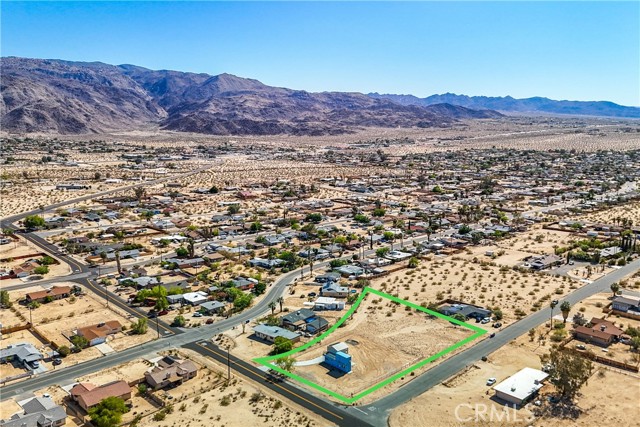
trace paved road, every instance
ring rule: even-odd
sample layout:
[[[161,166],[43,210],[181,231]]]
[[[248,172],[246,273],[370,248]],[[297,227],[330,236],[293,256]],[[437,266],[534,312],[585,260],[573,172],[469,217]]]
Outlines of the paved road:
[[[480,361],[483,356],[488,356],[511,341],[526,333],[532,328],[536,327],[550,320],[551,312],[550,307],[546,307],[499,331],[494,338],[486,338],[475,345],[443,362],[419,376],[396,391],[366,406],[366,415],[359,413],[366,420],[372,424],[377,425],[377,420],[386,419],[392,409],[423,393],[454,375],[468,366]],[[559,300],[569,302],[572,306],[594,294],[605,291],[610,291],[611,284],[640,269],[640,258],[619,269],[572,292]],[[555,314],[559,313],[559,306],[554,310]],[[368,409],[373,406],[374,410]]]
[[[339,407],[288,383],[263,383],[269,387],[307,408],[340,425],[368,425],[381,426],[386,425],[389,412],[396,407],[423,393],[471,364],[478,362],[482,356],[488,355],[529,330],[547,321],[551,315],[549,307],[528,316],[497,333],[495,338],[487,338],[466,350],[448,359],[389,395],[363,407]],[[142,345],[63,369],[52,371],[22,382],[3,387],[0,401],[51,385],[68,383],[83,375],[117,365],[162,350],[180,347],[193,348],[218,360],[222,357],[213,346],[203,347],[196,343],[209,340],[213,336],[269,312],[268,304],[283,294],[287,286],[300,275],[300,270],[295,270],[280,277],[268,290],[267,295],[254,306],[235,316],[199,328],[186,330]],[[610,284],[639,269],[640,259],[571,293],[562,299],[573,304],[596,293],[608,290]],[[234,369],[255,380],[265,381],[265,375],[260,370],[241,360],[234,357]],[[68,261],[76,273],[83,274],[89,272],[87,267],[64,256],[64,261]],[[38,236],[29,235],[29,240],[46,249],[50,244]],[[100,290],[84,276],[76,280],[86,282],[89,289],[100,294]],[[6,219],[4,223],[8,220],[14,222],[29,214],[38,213],[34,211]],[[77,202],[69,201],[47,207],[49,209]],[[314,264],[315,269],[325,267],[329,261]],[[419,242],[427,238],[423,236],[412,240]],[[85,200],[99,195],[92,195],[81,198]],[[129,188],[150,183],[139,183]],[[120,188],[102,194],[126,189]],[[365,255],[375,252],[366,251]]]
[[[371,424],[352,414],[346,411],[344,406],[334,404],[316,396],[285,381],[278,381],[268,374],[252,365],[230,354],[228,361],[226,351],[219,348],[210,342],[189,343],[183,347],[196,351],[205,356],[210,357],[223,364],[229,363],[231,369],[271,390],[317,414],[331,422],[341,426],[349,427],[370,426]]]

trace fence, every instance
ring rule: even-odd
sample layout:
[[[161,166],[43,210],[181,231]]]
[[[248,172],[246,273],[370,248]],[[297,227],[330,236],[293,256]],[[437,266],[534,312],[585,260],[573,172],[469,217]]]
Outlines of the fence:
[[[634,372],[639,372],[639,368],[638,365],[632,365],[612,359],[600,356],[588,351],[581,351],[571,348],[565,346],[574,339],[570,338],[561,343],[559,347],[564,351],[570,352],[576,354],[594,361],[600,363],[617,368],[626,370]]]
[[[5,334],[10,334],[14,332],[25,330],[30,328],[31,324],[29,323],[25,323],[27,324],[11,326],[4,328],[1,329],[0,333]]]

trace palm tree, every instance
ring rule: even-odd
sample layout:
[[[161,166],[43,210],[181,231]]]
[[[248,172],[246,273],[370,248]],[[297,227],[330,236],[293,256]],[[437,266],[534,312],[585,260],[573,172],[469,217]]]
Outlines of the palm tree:
[[[610,288],[613,293],[613,297],[615,297],[617,293],[618,293],[620,289],[620,285],[616,282],[615,282],[611,284]]]
[[[279,304],[280,308],[280,312],[284,311],[283,310],[284,299],[282,296],[280,297],[275,301]]]
[[[271,310],[273,316],[276,306],[276,302],[272,301],[268,304],[268,306]]]
[[[550,321],[551,328],[553,328],[553,310],[557,304],[557,300],[556,302],[555,300],[551,302],[550,305],[551,310]]]
[[[564,301],[561,305],[560,308],[563,317],[563,321],[566,325],[566,321],[568,317],[571,307],[569,302],[568,301]]]

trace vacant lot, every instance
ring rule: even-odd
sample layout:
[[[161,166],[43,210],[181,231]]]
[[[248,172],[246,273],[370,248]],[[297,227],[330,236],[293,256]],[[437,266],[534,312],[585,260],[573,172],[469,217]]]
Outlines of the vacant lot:
[[[106,308],[104,301],[91,294],[87,294],[76,297],[71,297],[40,305],[38,308],[31,310],[31,315],[35,328],[47,339],[59,345],[71,345],[66,336],[78,327],[96,324],[110,320],[116,320],[124,326],[129,327],[131,323],[126,314],[113,306]],[[117,351],[141,344],[153,338],[154,334],[150,331],[142,335],[129,335],[129,331],[123,331],[108,338],[107,344]],[[102,355],[97,348],[91,347],[79,353],[72,354],[65,359],[65,364],[72,364],[98,357]],[[13,301],[22,300],[26,293],[41,290],[40,285],[35,287],[11,292],[10,295]],[[15,309],[28,321],[30,315],[28,307],[18,304],[14,304]],[[13,323],[23,323],[12,311],[2,310],[2,316],[8,320],[9,313],[17,318]],[[55,285],[60,286],[72,284],[62,282]]]
[[[324,340],[310,348],[294,356],[299,361],[311,360],[323,355],[327,345],[338,342],[348,342],[353,368],[352,373],[336,377],[334,371],[332,376],[324,365],[297,366],[295,373],[315,383],[348,397],[359,393],[379,382],[453,345],[463,339],[473,334],[473,331],[438,318],[432,318],[425,313],[372,294],[367,294],[354,315]]]
[[[495,265],[490,259],[483,260],[479,257],[475,261],[469,256],[461,255],[446,258],[442,257],[433,257],[429,260],[423,260],[418,268],[401,270],[373,281],[372,287],[419,304],[427,304],[446,299],[452,299],[489,308],[499,308],[504,314],[503,323],[515,321],[519,316],[528,314],[538,306],[542,306],[541,299],[548,300],[551,296],[560,298],[564,294],[579,286],[579,282],[567,278],[532,272],[520,272],[508,267]]]
[[[547,328],[540,327],[535,329],[534,340],[524,335],[490,355],[487,362],[478,362],[465,371],[399,407],[391,413],[390,423],[392,427],[409,425],[419,427],[461,426],[466,425],[485,426],[496,425],[495,419],[492,423],[486,414],[483,419],[481,413],[476,421],[474,408],[478,405],[488,408],[486,413],[493,411],[503,414],[503,421],[509,419],[508,425],[519,426],[541,425],[554,426],[633,425],[637,410],[637,403],[640,399],[639,376],[619,373],[596,364],[593,375],[576,400],[577,405],[584,412],[577,420],[549,418],[536,419],[533,415],[534,406],[530,404],[523,408],[515,411],[492,399],[494,392],[486,383],[488,378],[496,378],[498,383],[514,374],[524,367],[541,368],[540,356],[548,352],[551,344],[549,340],[540,341],[536,338],[540,336],[547,337]],[[547,384],[541,391],[542,396],[554,392],[554,386]]]

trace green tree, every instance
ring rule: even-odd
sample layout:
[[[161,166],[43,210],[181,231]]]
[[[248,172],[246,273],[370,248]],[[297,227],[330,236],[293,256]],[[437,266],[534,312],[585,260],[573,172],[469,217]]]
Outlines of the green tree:
[[[64,357],[68,356],[71,352],[70,348],[68,346],[64,345],[60,346],[59,346],[57,350],[56,350],[61,357]]]
[[[234,215],[239,213],[240,211],[240,205],[238,204],[233,204],[228,206],[227,211],[230,215]]]
[[[12,304],[9,293],[7,290],[1,290],[0,293],[0,306],[4,308],[10,308]]]
[[[503,317],[503,312],[498,308],[494,308],[496,309],[492,310],[492,313],[496,321],[497,320],[501,320]]]
[[[292,372],[295,366],[296,359],[291,356],[284,356],[286,357],[282,357],[275,360],[275,364],[282,369],[288,372]]]
[[[419,262],[418,258],[414,257],[411,257],[409,260],[408,267],[411,268],[417,268],[419,264]]]
[[[285,353],[293,349],[293,342],[287,338],[281,337],[280,336],[275,338],[272,351],[272,354],[278,354]]]
[[[30,215],[25,218],[23,222],[25,228],[30,230],[33,229],[43,228],[45,225],[45,221],[43,217],[36,215]]]
[[[268,306],[271,310],[271,314],[273,315],[277,305],[276,305],[275,301],[271,301],[268,305]]]
[[[614,298],[615,297],[617,293],[618,293],[620,289],[620,285],[616,282],[615,282],[610,285],[610,288],[613,293]]]
[[[637,351],[640,349],[640,336],[636,336],[631,339],[631,343],[630,344],[633,349]]]
[[[305,220],[308,222],[316,223],[316,224],[322,221],[322,214],[318,213],[311,213],[306,216]]]
[[[129,410],[123,399],[118,397],[108,397],[89,410],[89,414],[92,423],[97,427],[117,427],[122,421],[122,415]]]
[[[219,193],[219,190],[217,186],[214,185],[209,189],[209,193],[215,194]]]
[[[372,213],[373,216],[376,217],[383,217],[386,213],[385,209],[381,208],[376,208]]]
[[[560,306],[560,309],[562,313],[563,319],[563,324],[564,322],[565,324],[572,306],[570,304],[568,301],[564,301]]]
[[[470,233],[472,229],[471,228],[469,225],[465,224],[463,224],[458,230],[460,234],[466,234]]]
[[[137,335],[141,335],[146,333],[148,329],[147,319],[143,317],[144,318],[139,318],[137,322],[133,323],[131,329],[132,333]]]
[[[86,348],[89,346],[89,342],[85,337],[78,335],[73,335],[70,340],[76,349],[81,350]]]
[[[551,368],[549,372],[549,380],[556,388],[562,398],[572,400],[576,395],[580,389],[588,380],[592,374],[593,366],[592,361],[579,355],[556,348],[552,348],[548,354],[541,357],[543,363],[548,364]]]
[[[176,249],[176,255],[181,258],[187,257],[189,254],[189,250],[181,246]]]
[[[376,249],[376,256],[381,258],[388,254],[388,252],[391,250],[387,247],[382,247],[384,248],[380,248]]]
[[[43,275],[49,273],[49,269],[48,266],[38,266],[33,270],[34,274]]]
[[[250,230],[253,232],[259,232],[263,228],[262,224],[258,221],[251,223]]]
[[[184,316],[180,315],[179,315],[175,317],[172,323],[173,326],[182,327],[184,327],[186,324],[186,320]]]

